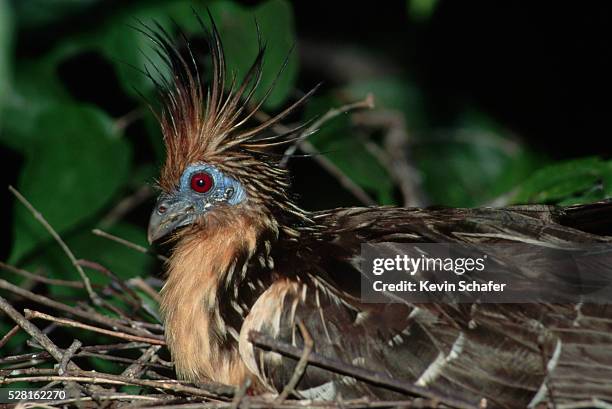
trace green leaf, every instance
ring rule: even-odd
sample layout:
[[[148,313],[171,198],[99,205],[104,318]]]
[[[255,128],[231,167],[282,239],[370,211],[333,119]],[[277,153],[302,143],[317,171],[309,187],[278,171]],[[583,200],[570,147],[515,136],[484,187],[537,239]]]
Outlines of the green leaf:
[[[367,191],[376,193],[376,197],[381,204],[393,204],[393,194],[394,186],[388,173],[378,161],[376,157],[368,151],[363,141],[353,135],[348,115],[341,115],[326,123],[314,134],[309,137],[309,141],[341,170],[347,176],[358,185]],[[305,118],[309,119],[323,115],[330,109],[343,104],[330,97],[315,97],[309,101],[305,114]]]
[[[407,0],[407,10],[410,17],[417,21],[426,21],[430,19],[433,14],[438,3],[438,0]]]
[[[612,196],[612,161],[605,161],[595,157],[589,157],[560,162],[541,169],[532,174],[519,188],[513,199],[516,203],[554,203],[569,204],[582,203],[599,200]]]
[[[86,50],[98,50],[113,63],[123,88],[129,94],[136,97],[140,91],[146,95],[153,90],[153,84],[147,77],[138,71],[148,65],[152,72],[156,72],[152,65],[167,75],[167,69],[155,51],[150,40],[131,26],[139,26],[138,20],[153,27],[155,21],[171,33],[177,35],[173,20],[190,36],[202,35],[203,31],[193,13],[193,1],[181,0],[162,4],[150,3],[141,3],[121,11],[111,21],[89,35],[84,35],[68,39],[54,51],[55,58],[58,62],[72,54]],[[258,47],[256,19],[260,27],[263,40],[267,47],[263,74],[259,90],[255,95],[261,98],[277,76],[277,74],[295,41],[295,31],[291,6],[286,0],[268,0],[252,8],[243,7],[232,1],[216,1],[209,4],[210,11],[220,32],[225,51],[228,75],[235,71],[239,80],[245,75],[257,55]],[[297,74],[297,56],[291,53],[287,68],[279,78],[273,91],[266,102],[265,107],[271,109],[280,105],[289,95],[294,88]],[[205,24],[210,25],[205,9],[197,8]]]
[[[423,176],[423,185],[432,203],[447,206],[467,207],[483,205],[508,192],[527,177],[543,160],[510,137],[491,121],[482,115],[470,113],[463,117],[459,124],[459,128],[429,134],[421,137],[414,146],[413,152],[417,165]]]
[[[28,147],[25,164],[19,179],[18,189],[42,214],[51,225],[60,233],[70,229],[94,214],[111,202],[118,190],[125,182],[128,175],[130,156],[129,145],[113,133],[112,122],[105,114],[97,109],[74,105],[66,104],[50,107],[37,118],[32,130],[39,139]],[[24,206],[16,202],[14,225],[14,240],[10,260],[14,263],[39,244],[49,240],[49,235],[27,210]]]
[[[15,68],[15,77],[12,91],[6,101],[4,112],[5,120],[3,124],[4,129],[0,133],[0,142],[23,154],[32,146],[40,144],[45,139],[45,132],[36,128],[39,116],[50,109],[59,104],[70,103],[70,98],[66,91],[60,83],[56,76],[53,64],[47,58],[37,62],[21,61]]]
[[[76,14],[85,10],[95,3],[102,0],[29,0],[25,1],[15,1],[15,8],[19,24],[29,28],[44,25],[58,21],[68,16]]]
[[[12,52],[12,30],[13,32],[12,15],[8,0],[0,0],[0,122],[2,118],[2,110],[6,97],[10,90],[9,86],[10,82],[10,71]],[[2,133],[0,129],[0,134]]]

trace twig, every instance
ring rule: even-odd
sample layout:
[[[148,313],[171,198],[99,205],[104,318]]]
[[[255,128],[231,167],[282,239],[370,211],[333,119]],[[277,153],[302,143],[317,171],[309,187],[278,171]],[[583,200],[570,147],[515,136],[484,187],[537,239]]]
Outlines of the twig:
[[[125,114],[115,119],[113,126],[115,132],[121,132],[131,124],[142,117],[144,113],[142,108],[138,106],[138,108],[131,110]]]
[[[237,390],[235,394],[231,404],[230,409],[237,409],[241,406],[240,405],[252,383],[251,378],[247,377],[247,378]]]
[[[34,325],[9,304],[7,300],[0,296],[0,309],[43,347],[56,361],[60,362],[65,352],[58,347],[43,333]],[[69,363],[71,369],[79,369],[75,364]]]
[[[349,105],[328,111],[325,115],[301,133],[301,135],[298,139],[300,149],[306,153],[311,154],[313,159],[323,168],[336,178],[345,189],[350,192],[364,204],[369,205],[375,205],[378,203],[370,197],[362,188],[346,175],[331,161],[327,157],[320,155],[317,149],[309,142],[304,138],[311,134],[315,129],[315,124],[319,127],[324,123],[341,114],[351,109],[356,109],[355,106],[362,108],[369,108],[373,107],[373,97],[369,94],[365,99]],[[291,131],[290,127],[280,124],[275,124],[272,129],[280,133],[286,133]],[[258,120],[265,121],[271,117],[262,111],[258,111],[255,116]],[[285,153],[280,165],[286,166],[289,157],[291,156],[292,152]]]
[[[286,150],[280,163],[280,167],[286,167],[289,160],[299,146],[309,135],[318,130],[321,126],[340,115],[345,114],[353,110],[362,109],[373,109],[375,105],[374,102],[374,96],[369,92],[363,100],[344,105],[338,108],[331,108],[326,113],[300,133],[300,135],[295,143],[293,144]]]
[[[0,384],[9,384],[19,382],[35,382],[66,381],[85,382],[95,384],[136,385],[186,393],[197,396],[201,396],[210,398],[229,397],[234,396],[235,388],[226,385],[210,384],[200,384],[198,388],[190,386],[174,381],[158,381],[130,378],[125,376],[108,374],[93,371],[71,370],[62,376],[52,376],[11,377],[0,380]]]
[[[404,115],[400,111],[386,110],[373,112],[364,112],[354,116],[353,119],[356,124],[372,127],[383,128],[386,132],[384,139],[384,149],[372,142],[366,143],[366,147],[378,160],[381,165],[385,167],[401,191],[403,199],[403,207],[420,207],[427,204],[426,196],[421,187],[420,173],[407,152],[410,140]]]
[[[425,388],[394,379],[384,374],[347,364],[336,359],[326,357],[312,351],[308,359],[309,364],[341,374],[350,376],[365,382],[391,390],[416,396],[420,396],[432,399],[436,399],[445,404],[451,407],[465,409],[476,409],[477,407],[472,403],[439,394]],[[249,331],[249,341],[257,347],[275,351],[285,356],[295,359],[299,359],[302,355],[302,351],[298,348],[286,343],[278,341],[264,334],[254,331]]]
[[[78,272],[84,284],[86,290],[92,302],[96,305],[102,305],[101,298],[94,292],[89,279],[82,268],[77,262],[76,258],[70,249],[53,228],[46,220],[41,213],[36,210],[29,201],[14,188],[9,185],[8,189],[32,214],[36,220],[38,220],[60,246]]]
[[[117,275],[107,268],[99,263],[92,261],[84,259],[80,259],[76,262],[83,267],[89,268],[96,271],[100,272],[105,275],[118,285],[124,291],[129,295],[134,306],[140,306],[141,301],[137,294],[122,281]]]
[[[78,349],[82,346],[82,342],[76,339],[75,339],[68,349],[65,350],[60,362],[58,369],[58,374],[63,375],[66,373],[68,364]]]
[[[151,346],[147,343],[137,342],[127,342],[129,343],[109,344],[86,346],[82,347],[80,352],[75,355],[78,356],[95,356],[99,357],[100,354],[94,354],[97,352],[105,352],[117,350],[121,350],[141,348]],[[16,363],[38,359],[42,360],[47,359],[51,356],[46,350],[42,352],[37,352],[11,356],[3,358],[0,358],[0,364],[7,364]],[[114,357],[107,355],[104,356],[114,358],[108,360],[113,360],[119,357]]]
[[[378,204],[366,191],[357,184],[330,160],[327,157],[320,155],[316,147],[306,140],[300,144],[300,149],[306,153],[314,155],[313,158],[320,166],[337,179],[337,180],[346,190],[350,192],[365,205],[373,206]]]
[[[120,201],[119,202],[101,221],[99,225],[103,228],[109,228],[122,218],[133,209],[148,199],[153,195],[153,189],[148,185],[144,185]]]
[[[122,372],[122,376],[131,377],[129,378],[137,377],[142,372],[144,367],[146,363],[152,360],[152,359],[159,350],[161,346],[151,346],[134,362]]]
[[[0,348],[2,348],[15,334],[19,331],[20,327],[19,325],[16,325],[8,331],[0,340]]]
[[[128,286],[131,285],[141,290],[158,303],[161,303],[161,298],[158,292],[153,289],[149,284],[140,277],[136,277],[128,280]]]
[[[402,408],[406,409],[411,408],[427,409],[428,408],[437,409],[441,408],[439,401],[418,398],[410,400],[386,401],[372,401],[362,398],[346,400],[341,403],[333,401],[286,401],[280,404],[271,402],[265,398],[257,397],[249,398],[248,404],[248,408],[253,409],[303,409],[307,408],[328,409],[365,409],[384,408],[395,409]],[[166,402],[161,405],[147,405],[146,409],[214,409],[231,408],[231,403],[223,402],[214,402],[184,403],[172,404]],[[131,408],[139,406],[127,406]]]
[[[148,254],[153,256],[164,262],[169,259],[163,255],[157,254],[146,248],[142,246],[129,241],[111,234],[99,229],[93,229],[92,233],[98,236],[114,241],[127,247],[145,254]]]
[[[63,326],[71,327],[83,329],[103,334],[117,338],[133,341],[141,342],[145,342],[156,345],[165,345],[165,341],[160,339],[140,336],[133,335],[122,332],[112,331],[97,327],[81,323],[80,322],[68,319],[55,317],[38,311],[34,311],[27,309],[25,311],[27,319],[36,318],[43,319],[54,322]]]
[[[100,314],[94,311],[87,312],[67,305],[50,299],[44,296],[36,294],[16,286],[0,278],[0,288],[10,291],[23,297],[34,301],[42,305],[45,305],[71,314],[78,317],[104,325],[114,329],[119,329],[127,333],[138,335],[143,335],[156,338],[161,340],[164,336],[151,334],[147,331],[140,328],[129,327],[119,320]]]
[[[75,288],[84,288],[84,284],[79,281],[74,281],[57,279],[53,279],[29,272],[29,271],[10,265],[0,261],[0,268],[8,271],[22,276],[32,280],[50,285],[54,285]]]
[[[310,355],[314,347],[314,342],[306,327],[300,319],[298,319],[297,323],[304,341],[304,346],[302,354],[297,364],[290,380],[285,386],[275,401],[281,403],[295,390],[295,388],[304,374],[308,364]]]
[[[172,396],[160,394],[152,395],[139,395],[129,394],[109,391],[107,392],[100,392],[96,393],[96,399],[100,401],[150,401],[148,402],[163,401],[173,399]],[[89,396],[78,396],[80,397],[61,400],[51,401],[48,402],[49,407],[55,409],[58,407],[64,407],[69,404],[73,403],[84,402],[95,400],[93,397]],[[26,403],[20,408],[23,409],[36,408],[41,407],[39,403]],[[15,409],[21,409],[16,407]]]

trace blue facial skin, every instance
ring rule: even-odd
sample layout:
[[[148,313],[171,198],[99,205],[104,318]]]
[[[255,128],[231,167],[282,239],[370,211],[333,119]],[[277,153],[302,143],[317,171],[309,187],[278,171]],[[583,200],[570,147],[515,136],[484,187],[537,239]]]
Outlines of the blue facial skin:
[[[187,167],[180,179],[180,185],[176,195],[182,200],[190,200],[196,208],[201,214],[215,204],[221,202],[225,202],[231,205],[236,205],[243,201],[246,196],[246,194],[240,183],[234,179],[226,176],[216,168],[214,166],[202,163],[197,163]],[[213,186],[208,192],[204,193],[195,192],[191,187],[191,179],[193,175],[201,172],[208,173],[213,179]]]
[[[178,228],[191,224],[201,215],[218,205],[224,203],[234,206],[246,200],[246,192],[238,181],[225,175],[214,166],[204,163],[196,163],[187,167],[181,176],[179,186],[174,192],[160,194],[156,206],[151,215],[148,231],[148,237],[150,243],[171,233]],[[191,180],[194,175],[203,172],[209,174],[213,181],[211,189],[204,193],[195,192],[191,187]]]

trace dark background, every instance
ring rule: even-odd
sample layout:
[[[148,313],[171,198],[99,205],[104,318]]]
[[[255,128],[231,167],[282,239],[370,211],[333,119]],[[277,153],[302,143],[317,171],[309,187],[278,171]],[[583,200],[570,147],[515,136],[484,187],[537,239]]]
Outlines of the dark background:
[[[255,42],[252,17],[273,2],[272,12],[262,17],[263,36],[269,43],[270,62],[281,62],[293,42],[298,47],[292,59],[293,79],[280,87],[278,102],[265,110],[276,111],[323,80],[323,86],[305,108],[290,118],[292,122],[305,120],[373,93],[378,104],[368,121],[387,111],[400,118],[409,141],[405,147],[418,180],[422,197],[403,199],[397,180],[391,179],[389,165],[372,154],[371,145],[381,147],[387,131],[384,126],[360,126],[354,115],[341,115],[310,138],[314,146],[377,203],[458,206],[503,205],[529,202],[566,204],[604,199],[612,193],[610,120],[611,16],[606,2],[543,2],[437,1],[323,2],[274,0],[270,2],[193,2],[197,7],[223,11],[219,22],[236,59],[240,60],[240,42],[231,40],[238,33]],[[15,185],[48,219],[81,257],[90,257],[105,263],[124,278],[160,270],[150,259],[90,234],[91,228],[100,227],[145,246],[145,228],[154,197],[151,187],[164,157],[156,124],[130,85],[147,95],[146,79],[127,64],[142,66],[130,25],[143,10],[157,10],[145,15],[162,19],[169,1],[88,1],[0,0],[0,151],[3,167],[0,186]],[[74,273],[43,230],[5,188],[0,189],[2,204],[0,259],[57,277],[73,277]],[[295,158],[290,162],[299,203],[309,209],[365,204],[312,158]],[[128,210],[112,220],[113,210],[120,201],[136,195],[139,199]],[[107,129],[119,119],[126,122],[118,142]],[[111,42],[104,31],[108,26],[120,34]],[[239,9],[245,18],[232,21]],[[188,33],[197,45],[198,34]]]

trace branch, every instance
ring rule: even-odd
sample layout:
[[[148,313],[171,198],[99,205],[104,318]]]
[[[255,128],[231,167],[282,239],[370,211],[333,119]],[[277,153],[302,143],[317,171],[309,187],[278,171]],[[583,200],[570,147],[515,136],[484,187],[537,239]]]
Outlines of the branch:
[[[176,381],[157,381],[133,378],[125,376],[102,373],[93,371],[72,370],[61,376],[46,376],[12,377],[0,380],[0,384],[9,384],[19,382],[44,382],[59,381],[63,382],[67,381],[84,382],[95,384],[135,385],[155,388],[191,394],[191,395],[211,398],[230,397],[234,395],[235,388],[230,386],[215,384],[199,384],[198,387],[189,386]]]
[[[63,286],[67,287],[76,288],[84,288],[84,284],[79,281],[74,281],[57,279],[53,279],[29,272],[29,271],[10,265],[0,261],[0,268],[27,278],[31,280],[51,285]]]
[[[26,316],[28,319],[37,318],[51,321],[63,326],[83,329],[103,334],[117,338],[139,342],[145,342],[156,345],[165,345],[165,341],[160,339],[140,336],[133,335],[122,332],[112,331],[78,322],[73,320],[51,316],[42,312],[25,309]]]
[[[109,360],[113,360],[119,362],[126,362],[123,358],[106,355],[106,353],[110,351],[143,348],[151,345],[147,343],[137,342],[129,342],[127,343],[109,344],[89,346],[82,346],[81,351],[74,355],[77,356],[99,357],[104,356]],[[52,356],[44,350],[43,352],[36,352],[0,358],[0,364],[11,364],[29,361],[36,359],[47,359]]]
[[[289,147],[285,152],[283,158],[280,163],[280,167],[286,167],[289,160],[298,147],[306,138],[319,129],[326,123],[340,115],[345,114],[353,110],[362,109],[372,109],[375,107],[373,95],[369,92],[363,100],[344,105],[338,108],[331,108],[321,117],[300,133],[300,134],[296,142]]]
[[[58,347],[43,333],[34,325],[9,304],[7,300],[0,296],[0,310],[4,312],[8,316],[26,332],[53,357],[56,361],[61,362],[64,355],[64,351]],[[79,369],[76,365],[70,362],[69,366],[73,369]]]
[[[419,396],[437,400],[442,403],[454,408],[465,409],[478,409],[474,404],[450,397],[440,395],[425,388],[394,379],[385,374],[347,364],[336,359],[323,356],[313,351],[308,358],[308,363],[321,368],[343,375],[347,375],[365,382],[391,390],[415,396]],[[303,352],[298,348],[286,343],[278,341],[264,334],[254,331],[250,331],[248,338],[250,342],[257,347],[275,351],[285,356],[295,359],[300,359]]]
[[[157,254],[146,248],[140,245],[134,243],[125,239],[118,237],[99,229],[93,229],[92,233],[98,236],[114,241],[127,247],[142,253],[147,254],[154,256],[160,260],[165,262],[169,259],[163,255]]]
[[[366,112],[353,116],[355,124],[384,129],[385,133],[383,149],[377,144],[370,141],[366,143],[366,147],[378,160],[381,165],[385,167],[394,181],[398,185],[403,197],[403,207],[423,207],[428,201],[421,187],[421,177],[408,152],[408,147],[410,139],[405,118],[401,112],[390,110],[381,110],[374,112]]]
[[[16,325],[8,331],[0,340],[0,348],[1,348],[19,331],[20,327],[19,325]]]
[[[119,329],[127,333],[138,335],[143,335],[160,339],[164,338],[160,335],[154,335],[142,329],[125,325],[122,321],[100,314],[94,311],[84,311],[56,301],[41,295],[35,294],[29,291],[16,286],[0,278],[0,288],[7,290],[25,298],[32,300],[38,303],[58,310],[63,311],[78,317],[107,326],[114,329]],[[134,324],[135,320],[130,322]]]
[[[82,342],[76,339],[75,339],[68,349],[65,350],[59,365],[58,372],[59,375],[64,375],[67,370],[67,366],[69,362],[77,351],[82,346]]]
[[[293,392],[305,372],[309,359],[314,347],[314,342],[310,334],[302,321],[298,319],[297,323],[304,341],[304,346],[302,354],[297,364],[293,374],[289,382],[286,384],[281,393],[277,398],[275,402],[281,403]]]
[[[129,295],[131,299],[130,303],[134,306],[140,307],[141,301],[140,297],[128,286],[114,273],[110,270],[104,266],[99,263],[92,261],[84,259],[80,259],[76,262],[83,267],[89,268],[96,271],[100,272],[109,278],[120,287],[123,291]]]
[[[127,284],[139,289],[145,293],[159,304],[161,302],[161,298],[159,292],[154,289],[145,281],[140,277],[135,277],[128,280]]]
[[[148,185],[144,185],[128,196],[122,199],[117,205],[113,207],[107,215],[103,217],[99,225],[104,228],[107,228],[113,225],[120,220],[133,209],[143,203],[153,195],[153,189]]]
[[[122,372],[122,376],[126,376],[131,378],[138,377],[142,372],[144,368],[146,363],[150,362],[156,355],[160,348],[161,347],[156,345],[150,347],[134,362],[127,368]]]
[[[40,213],[32,205],[25,197],[14,188],[9,185],[8,189],[32,214],[36,220],[40,222],[43,226],[60,246],[78,272],[83,282],[90,299],[94,304],[98,306],[102,305],[102,299],[94,292],[89,279],[82,268],[77,262],[77,259],[69,248],[59,235]]]
[[[250,387],[252,382],[250,377],[247,377],[246,379],[238,389],[235,394],[231,404],[230,409],[238,409],[240,406],[240,404],[246,395]]]
[[[305,139],[317,129],[325,123],[341,114],[357,108],[372,108],[374,105],[372,94],[368,94],[364,100],[349,104],[336,109],[332,109],[309,127],[301,132],[295,145],[289,148],[295,150],[295,146],[299,145],[300,149],[311,156],[318,164],[336,178],[345,189],[350,192],[364,204],[369,205],[375,205],[378,203],[370,197],[362,188],[346,175],[331,161],[320,153],[312,144]],[[277,133],[286,133],[292,130],[288,127],[281,124],[277,124],[272,127]],[[258,111],[255,116],[258,120],[265,121],[271,117],[262,111]],[[288,160],[292,153],[285,153],[280,165],[286,166]]]

